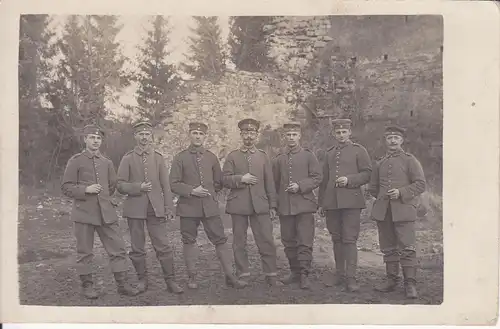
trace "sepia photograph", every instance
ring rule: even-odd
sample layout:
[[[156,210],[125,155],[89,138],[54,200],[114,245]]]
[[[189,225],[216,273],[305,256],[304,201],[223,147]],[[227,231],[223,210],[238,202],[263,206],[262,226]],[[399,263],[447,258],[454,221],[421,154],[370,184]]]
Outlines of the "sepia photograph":
[[[18,250],[20,302],[24,305],[89,306],[213,305],[262,304],[440,304],[443,300],[442,151],[443,109],[443,18],[438,15],[292,16],[202,16],[24,15],[20,17],[19,54],[19,203]]]
[[[3,0],[0,15],[0,80],[0,128],[1,296],[0,320],[4,323],[61,323],[178,324],[493,325],[499,318],[499,194],[500,110],[500,10],[490,2],[464,1],[344,1],[312,0],[232,2],[225,0],[148,1],[90,0],[83,2]]]

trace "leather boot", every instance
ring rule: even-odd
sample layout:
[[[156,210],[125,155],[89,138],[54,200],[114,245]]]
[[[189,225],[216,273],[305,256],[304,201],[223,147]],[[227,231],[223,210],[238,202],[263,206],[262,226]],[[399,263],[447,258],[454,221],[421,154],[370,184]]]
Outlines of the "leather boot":
[[[375,287],[375,290],[381,292],[389,292],[394,291],[397,286],[399,283],[399,262],[386,262],[386,272],[387,276],[385,281],[380,285]]]
[[[309,272],[310,272],[311,262],[309,261],[303,261],[303,260],[299,262],[300,266],[300,288],[303,289],[310,289],[310,282],[308,278]]]
[[[248,284],[246,281],[240,280],[233,274],[231,260],[231,252],[228,248],[226,244],[221,244],[216,246],[216,253],[218,257],[225,275],[225,281],[227,286],[232,287],[239,289],[246,287]]]
[[[84,275],[80,275],[80,277],[82,284],[82,293],[85,298],[90,299],[97,299],[98,295],[96,291],[94,290],[92,274],[88,274]]]
[[[127,273],[128,272],[125,271],[121,272],[116,272],[115,271],[114,276],[117,286],[117,290],[119,294],[127,296],[135,296],[139,294],[139,291],[128,283],[127,277]]]
[[[359,290],[359,286],[356,281],[357,259],[357,247],[355,243],[348,243],[343,245],[343,249],[344,257],[346,265],[346,286],[347,290],[351,292],[355,292]]]
[[[280,281],[284,284],[287,285],[300,282],[300,269],[298,261],[296,258],[289,258],[290,274]]]
[[[405,266],[403,269],[404,280],[405,292],[406,297],[410,299],[414,299],[418,298],[418,295],[416,287],[416,268],[414,267],[410,267]]]
[[[138,279],[138,283],[137,288],[140,293],[147,291],[148,287],[148,283],[146,265],[146,261],[144,260],[140,260],[142,261],[132,261],[133,264],[137,274]]]
[[[189,289],[197,289],[198,285],[196,281],[196,265],[198,254],[198,247],[194,244],[183,244],[183,253],[187,271],[188,277],[188,281],[187,285]]]
[[[161,265],[167,287],[167,290],[172,293],[179,294],[183,293],[184,292],[182,288],[175,282],[174,263],[173,258],[166,258],[168,259],[163,259],[160,261],[160,265]]]
[[[335,276],[333,281],[333,285],[335,286],[339,286],[344,284],[345,282],[345,265],[346,267],[344,256],[343,248],[344,246],[342,242],[334,242],[333,249],[334,253],[335,265],[336,269]]]

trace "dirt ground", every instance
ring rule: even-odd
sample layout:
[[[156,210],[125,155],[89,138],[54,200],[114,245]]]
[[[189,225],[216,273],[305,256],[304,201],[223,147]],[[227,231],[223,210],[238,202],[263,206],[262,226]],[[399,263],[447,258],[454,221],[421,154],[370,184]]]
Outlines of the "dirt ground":
[[[20,303],[26,305],[87,306],[141,306],[210,304],[214,305],[249,304],[366,304],[441,304],[443,300],[443,257],[441,220],[435,216],[426,216],[418,221],[418,252],[420,267],[418,278],[419,299],[415,301],[405,301],[403,289],[387,294],[374,291],[372,287],[383,279],[384,266],[377,242],[378,237],[375,224],[368,218],[369,208],[364,212],[360,238],[358,243],[359,255],[358,281],[360,285],[360,292],[348,293],[337,287],[326,287],[324,283],[332,278],[333,258],[332,245],[323,219],[317,217],[313,267],[310,290],[301,290],[295,285],[268,289],[260,272],[260,262],[258,253],[250,229],[248,242],[252,276],[249,288],[238,290],[225,287],[222,272],[213,247],[200,226],[198,243],[200,248],[199,267],[199,290],[186,290],[183,295],[175,295],[167,292],[155,254],[148,239],[148,263],[151,279],[150,289],[146,293],[133,297],[123,297],[116,294],[116,288],[107,264],[107,257],[97,235],[95,243],[95,262],[97,266],[96,281],[101,298],[91,301],[81,297],[79,291],[80,283],[73,266],[75,240],[72,233],[73,225],[69,218],[71,201],[59,195],[51,195],[44,191],[22,189],[20,193],[19,216],[19,244],[18,255],[19,267]],[[178,283],[185,285],[187,278],[183,261],[178,219],[169,223],[169,236],[175,251],[175,261]],[[279,225],[277,220],[273,228],[278,250],[278,265],[281,277],[288,273],[287,262],[279,236]],[[223,215],[230,246],[232,241],[231,222],[228,216]],[[119,220],[128,246],[129,238],[125,221]],[[132,265],[130,265],[130,280],[136,282]]]

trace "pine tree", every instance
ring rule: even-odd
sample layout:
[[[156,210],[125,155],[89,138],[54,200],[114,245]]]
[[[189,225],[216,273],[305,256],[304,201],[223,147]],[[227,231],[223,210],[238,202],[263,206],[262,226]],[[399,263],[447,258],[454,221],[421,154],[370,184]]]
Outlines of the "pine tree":
[[[55,54],[55,50],[49,41],[54,37],[54,33],[48,29],[51,18],[47,15],[22,15],[20,19],[19,70],[19,153],[20,181],[31,185],[37,185],[41,179],[47,177],[48,167],[38,165],[48,161],[51,154],[48,133],[49,128],[47,124],[48,113],[42,106],[41,102],[44,97],[44,87],[48,82],[50,66],[49,62]]]
[[[206,16],[195,16],[194,19],[196,23],[196,27],[190,30],[196,35],[188,38],[190,39],[189,55],[186,56],[190,64],[183,64],[184,71],[198,79],[202,79],[217,82],[224,73],[225,67],[225,56],[223,50],[221,35],[221,30],[216,16],[204,17]]]
[[[269,49],[269,43],[265,41],[269,32],[264,27],[272,23],[273,16],[235,16],[231,18],[230,25],[231,27],[229,39],[229,44],[231,51],[231,58],[236,67],[241,70],[256,72],[264,72],[273,69],[273,61],[268,57]]]
[[[142,118],[148,119],[154,124],[162,123],[166,119],[170,118],[176,104],[182,97],[182,80],[177,72],[175,65],[168,63],[167,59],[170,54],[168,48],[170,40],[169,38],[170,30],[168,18],[161,16],[157,16],[152,20],[152,28],[147,31],[147,36],[143,44],[140,48],[140,62],[139,71],[134,79],[139,85],[135,95],[138,103],[137,114]]]

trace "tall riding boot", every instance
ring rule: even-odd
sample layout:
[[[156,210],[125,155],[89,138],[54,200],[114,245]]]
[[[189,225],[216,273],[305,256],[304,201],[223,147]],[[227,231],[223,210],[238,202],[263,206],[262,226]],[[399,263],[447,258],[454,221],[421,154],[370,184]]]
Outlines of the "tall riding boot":
[[[226,244],[220,244],[216,246],[216,253],[218,257],[225,275],[225,281],[228,286],[233,287],[238,289],[246,287],[248,283],[242,280],[239,280],[233,273],[231,261],[231,252],[228,248]]]
[[[344,246],[342,242],[338,241],[339,242],[334,242],[333,247],[335,263],[336,270],[333,285],[337,286],[341,285],[345,283],[345,262],[343,248]]]
[[[310,269],[310,261],[300,261],[300,288],[303,289],[310,289],[310,282],[308,277]]]
[[[375,287],[375,290],[382,292],[389,292],[394,290],[397,286],[400,280],[399,277],[399,262],[386,262],[386,274],[387,276],[385,281],[380,285]]]
[[[132,287],[128,282],[127,277],[127,273],[128,272],[125,271],[121,272],[114,272],[114,276],[117,286],[117,290],[119,294],[129,296],[135,296],[140,293],[139,292],[136,288]]]
[[[197,289],[198,285],[196,281],[196,264],[198,256],[198,247],[194,244],[183,244],[183,253],[187,271],[188,277],[188,288],[193,289]]]
[[[83,296],[89,299],[97,299],[98,295],[96,291],[94,290],[92,274],[88,274],[84,275],[80,275],[80,279],[82,283],[82,292]]]
[[[164,274],[165,281],[167,286],[167,290],[172,293],[179,294],[183,293],[184,292],[182,288],[175,282],[174,263],[174,262],[173,258],[169,258],[165,259],[159,260]]]
[[[138,289],[140,293],[147,291],[148,287],[148,282],[146,265],[146,261],[144,258],[143,260],[139,260],[133,261],[132,262],[137,274],[138,279],[138,283],[137,288]]]
[[[347,278],[346,286],[348,291],[353,292],[359,290],[359,286],[356,281],[357,259],[358,255],[357,254],[357,247],[355,243],[347,243],[343,245],[344,258],[346,263],[346,280]]]
[[[288,285],[293,283],[300,282],[300,267],[297,259],[295,258],[289,258],[290,275],[289,275],[282,280],[281,281],[283,284]]]
[[[412,266],[404,266],[403,269],[404,281],[405,291],[406,297],[410,299],[414,299],[418,298],[418,295],[416,287],[416,268]]]

